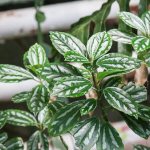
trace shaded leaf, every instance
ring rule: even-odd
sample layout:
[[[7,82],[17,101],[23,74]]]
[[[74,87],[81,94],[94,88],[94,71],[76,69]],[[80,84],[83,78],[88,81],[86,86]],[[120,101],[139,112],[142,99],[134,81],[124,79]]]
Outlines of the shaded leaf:
[[[31,73],[26,70],[22,68],[17,66],[4,64],[0,64],[0,82],[10,82],[8,83],[14,82],[18,82],[31,79],[34,79],[34,77]]]
[[[150,150],[150,148],[146,146],[142,145],[135,145],[134,148],[134,150]]]
[[[23,126],[36,126],[37,123],[35,118],[34,117],[34,116],[29,113],[25,111],[14,109],[9,109],[4,111],[6,112],[8,116],[7,123],[12,124],[10,125]]]
[[[105,32],[100,32],[95,34],[91,37],[90,38],[87,43],[87,49],[89,57],[91,60],[92,61],[96,60],[97,59],[101,56],[107,53],[110,49],[112,45],[112,41],[109,34],[108,33],[104,31]]]
[[[139,103],[147,100],[147,90],[145,86],[136,85],[132,82],[130,82],[126,85],[122,87],[124,88],[121,88],[128,93],[132,98],[133,100]]]
[[[145,53],[147,54],[143,56],[145,60],[145,62],[149,68],[150,66],[150,53]]]
[[[137,105],[128,93],[121,89],[117,87],[108,87],[104,89],[104,96],[108,103],[113,107],[118,110],[123,112],[124,113],[135,116],[137,116],[138,113],[137,108],[138,110]]]
[[[3,128],[4,125],[6,124],[7,120],[8,117],[6,113],[2,111],[0,111],[0,129]]]
[[[91,119],[84,120],[80,122],[75,126],[71,132],[75,139],[75,145],[81,149],[84,150],[91,150],[91,149],[95,144],[98,139],[100,132],[100,123],[98,119],[96,118],[89,118]]]
[[[76,76],[69,76],[71,77],[61,78],[63,79],[57,82],[52,90],[52,94],[51,94],[52,96],[65,97],[78,97],[83,95],[87,93],[88,91],[92,86],[91,82],[88,80],[82,77]]]
[[[2,144],[0,144],[0,150],[7,150],[7,148]]]
[[[143,119],[147,121],[150,121],[150,107],[143,105],[139,104],[138,107],[138,116]]]
[[[100,128],[100,132],[99,139],[98,139],[96,147],[97,147],[97,150],[124,150],[124,146],[120,137],[118,133],[110,124],[106,122],[107,123],[103,123]]]
[[[147,12],[142,15],[142,19],[144,22],[146,27],[147,33],[149,36],[150,34],[150,11]]]
[[[8,136],[6,132],[2,132],[1,134],[0,132],[0,143],[4,143],[8,138]]]

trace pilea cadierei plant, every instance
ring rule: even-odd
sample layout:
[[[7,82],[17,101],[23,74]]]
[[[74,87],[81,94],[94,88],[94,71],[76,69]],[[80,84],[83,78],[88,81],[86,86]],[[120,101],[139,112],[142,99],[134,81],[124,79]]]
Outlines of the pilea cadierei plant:
[[[112,111],[117,111],[122,117],[130,128],[137,134],[143,138],[147,139],[150,134],[150,128],[149,124],[150,116],[150,107],[144,105],[143,102],[147,100],[147,89],[142,85],[135,84],[134,82],[126,82],[123,76],[141,67],[141,65],[146,62],[142,59],[133,58],[119,53],[108,53],[112,45],[112,39],[109,33],[105,32],[99,32],[90,37],[85,46],[79,39],[67,33],[61,32],[50,32],[50,38],[53,45],[64,58],[64,62],[58,63],[50,63],[47,58],[43,47],[38,44],[33,45],[25,54],[23,58],[25,69],[17,66],[4,64],[0,64],[0,82],[13,83],[28,80],[34,80],[37,82],[37,86],[30,91],[26,91],[17,94],[12,97],[12,101],[15,103],[20,103],[25,102],[30,112],[16,109],[9,109],[0,111],[0,128],[4,127],[5,124],[10,124],[16,126],[31,126],[36,127],[37,130],[33,133],[27,142],[27,149],[30,150],[38,149],[49,150],[49,139],[53,137],[60,137],[65,145],[66,149],[69,149],[63,140],[62,135],[68,133],[74,137],[76,149],[83,150],[92,150],[93,147],[97,150],[123,150],[124,148],[123,142],[115,128],[110,124],[109,120],[108,113]],[[7,141],[7,133],[0,133],[0,148],[6,150],[22,150],[24,146],[21,138],[14,138]],[[134,148],[136,150],[141,149],[146,147],[139,145]],[[63,101],[63,98],[69,98],[68,102]],[[141,44],[147,45],[145,39]],[[144,36],[148,36],[147,35],[144,31]],[[133,23],[133,16],[128,18],[132,18]]]

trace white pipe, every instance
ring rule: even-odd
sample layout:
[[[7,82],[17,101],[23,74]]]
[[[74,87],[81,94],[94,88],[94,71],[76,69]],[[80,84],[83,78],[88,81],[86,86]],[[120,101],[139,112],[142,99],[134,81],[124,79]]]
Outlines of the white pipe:
[[[91,14],[96,10],[100,9],[103,3],[107,1],[107,0],[87,0],[83,1],[79,1],[64,3],[50,5],[44,6],[42,7],[42,11],[45,13],[46,17],[46,21],[42,24],[42,28],[43,32],[47,32],[51,30],[62,30],[67,29],[71,26],[70,25],[78,21],[80,18]],[[35,9],[33,8],[26,8],[24,9],[10,10],[8,11],[0,12],[0,38],[1,40],[6,39],[8,39],[16,37],[20,37],[28,35],[35,34],[36,32],[37,26],[36,22],[34,18],[35,14]],[[119,10],[117,3],[114,3],[112,7],[111,12],[108,18],[115,18]],[[131,4],[133,5],[137,4],[139,0],[132,0]]]

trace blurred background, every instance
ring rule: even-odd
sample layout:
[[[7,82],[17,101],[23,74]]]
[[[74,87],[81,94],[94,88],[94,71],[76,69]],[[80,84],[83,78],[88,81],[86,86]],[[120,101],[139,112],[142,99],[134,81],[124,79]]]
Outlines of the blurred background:
[[[19,66],[23,66],[23,54],[28,50],[30,46],[37,42],[43,45],[46,50],[47,55],[50,61],[60,61],[61,57],[55,50],[51,45],[49,38],[49,31],[55,31],[53,30],[61,31],[65,31],[69,32],[71,25],[78,21],[82,17],[90,15],[95,11],[100,9],[103,3],[104,3],[108,0],[44,0],[38,1],[36,0],[0,0],[0,64],[11,64]],[[26,110],[26,105],[21,104],[13,104],[10,100],[11,96],[22,91],[30,90],[36,83],[32,81],[20,83],[10,84],[6,84],[0,83],[0,109],[12,108],[20,108]],[[110,114],[110,121],[115,122],[114,125],[120,133],[126,144],[126,149],[131,149],[131,144],[139,143],[143,143],[150,146],[148,141],[142,140],[129,129],[124,122],[120,122],[120,116],[114,112]],[[112,6],[109,14],[106,21],[106,29],[114,28],[118,27],[118,22],[117,15],[119,11],[119,5],[115,2]],[[9,126],[6,126],[3,130],[8,132],[12,136],[16,134],[23,137],[27,139],[29,135],[33,132],[34,128],[21,128]],[[139,0],[131,0],[130,5],[130,9],[133,13],[137,13]],[[112,51],[116,51],[117,47],[116,43],[113,44]]]

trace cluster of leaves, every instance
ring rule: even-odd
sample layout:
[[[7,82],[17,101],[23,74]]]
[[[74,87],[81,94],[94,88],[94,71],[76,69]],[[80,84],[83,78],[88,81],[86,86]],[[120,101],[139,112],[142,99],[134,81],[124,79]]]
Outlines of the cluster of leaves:
[[[75,139],[75,145],[83,150],[86,149],[90,150],[94,145],[98,149],[109,150],[116,149],[120,150],[124,148],[122,141],[117,132],[108,121],[107,113],[109,112],[104,109],[109,106],[113,109],[121,113],[125,121],[132,130],[143,138],[147,138],[150,134],[149,122],[150,116],[150,108],[139,103],[141,103],[147,99],[147,92],[145,87],[136,85],[132,82],[125,84],[120,76],[120,75],[128,73],[140,67],[142,61],[122,54],[114,53],[108,53],[112,44],[111,36],[106,32],[100,32],[93,35],[88,41],[86,47],[81,41],[69,34],[61,32],[50,32],[50,38],[54,46],[64,57],[66,62],[64,63],[49,63],[44,50],[38,43],[34,45],[24,54],[24,64],[26,69],[12,65],[0,64],[0,82],[12,83],[28,80],[34,80],[37,82],[37,86],[30,91],[26,91],[18,94],[12,97],[12,101],[15,103],[19,103],[26,102],[30,112],[14,109],[10,109],[1,111],[1,118],[0,123],[1,129],[6,123],[17,126],[34,126],[38,129],[30,138],[27,145],[29,150],[33,150],[33,148],[47,150],[49,146],[48,137],[62,136],[61,135],[69,132]],[[71,103],[66,103],[60,100],[61,97],[68,97],[70,98],[79,97],[78,100]],[[94,91],[97,96],[88,99],[80,98],[91,91]],[[93,112],[97,109],[102,111],[101,119],[88,114]],[[107,76],[110,80],[104,80]]]

